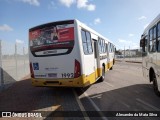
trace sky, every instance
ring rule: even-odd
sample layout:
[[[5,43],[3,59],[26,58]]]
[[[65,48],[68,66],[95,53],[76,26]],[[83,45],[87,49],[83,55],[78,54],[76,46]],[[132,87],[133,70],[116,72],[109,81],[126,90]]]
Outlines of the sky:
[[[117,49],[129,49],[134,49],[139,48],[139,43],[141,35],[144,29],[160,12],[160,0],[0,0],[0,39],[5,43],[15,44],[15,43],[28,47],[28,29],[41,24],[62,20],[71,19],[77,19],[84,23],[88,26],[107,38],[115,44]]]

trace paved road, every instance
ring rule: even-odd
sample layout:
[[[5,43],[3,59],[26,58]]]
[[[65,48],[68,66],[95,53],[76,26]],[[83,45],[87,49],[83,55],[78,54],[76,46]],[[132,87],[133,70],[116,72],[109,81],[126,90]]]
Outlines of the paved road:
[[[143,78],[141,64],[134,63],[118,62],[117,62],[113,68],[114,69],[106,73],[106,78],[104,82],[98,82],[82,92],[81,96],[79,91],[79,97],[81,101],[85,107],[86,110],[91,110],[91,109],[99,111],[160,111],[160,98],[155,95],[152,86],[147,80]],[[145,118],[141,118],[143,120],[147,120],[152,119],[159,120],[160,118],[146,117]],[[102,119],[115,119],[119,120],[120,119],[124,120],[123,116],[119,118],[114,118],[106,117]],[[131,117],[133,118],[128,118],[128,120],[133,119],[140,119],[140,117],[136,117],[136,118]],[[105,113],[101,112],[99,113],[103,116]]]
[[[133,118],[135,117],[126,118],[128,117],[104,117],[105,113],[104,111],[160,111],[160,98],[155,95],[153,91],[152,86],[146,79],[144,79],[142,75],[141,64],[133,63],[117,62],[113,68],[113,70],[106,72],[106,78],[104,82],[98,82],[84,89],[64,88],[55,88],[35,87],[31,86],[30,80],[26,79],[18,82],[8,89],[0,93],[0,111],[24,111],[28,112],[41,111],[48,111],[46,117],[38,119],[52,119],[51,116],[55,116],[54,111],[73,111],[73,117],[69,118],[65,117],[57,117],[53,119],[63,120],[72,120],[76,119],[83,120],[87,120],[91,119],[95,120],[99,119],[108,120],[135,120],[139,119],[144,120],[148,120],[152,119],[155,120],[159,120],[160,118],[154,117],[139,117]],[[80,110],[85,111],[93,111],[92,115],[96,115],[95,111],[98,111],[99,118],[95,117],[88,117],[91,113],[85,112],[81,113],[85,116],[84,118],[74,117],[77,112],[75,112]],[[60,116],[60,113],[56,113]]]

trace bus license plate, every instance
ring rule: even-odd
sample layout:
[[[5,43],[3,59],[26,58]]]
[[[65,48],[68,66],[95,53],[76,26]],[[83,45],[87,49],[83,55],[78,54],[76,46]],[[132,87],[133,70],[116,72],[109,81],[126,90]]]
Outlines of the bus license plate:
[[[52,77],[57,78],[57,73],[50,73],[49,72],[48,77]]]

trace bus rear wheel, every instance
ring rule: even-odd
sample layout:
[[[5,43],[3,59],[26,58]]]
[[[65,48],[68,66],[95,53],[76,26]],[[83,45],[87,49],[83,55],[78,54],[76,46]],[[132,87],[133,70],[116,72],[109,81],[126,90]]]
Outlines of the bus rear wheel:
[[[113,70],[113,66],[109,69],[112,70]]]
[[[100,80],[102,83],[105,79],[105,67],[103,65],[102,70],[102,75],[100,79]]]
[[[160,91],[158,89],[157,79],[156,78],[155,73],[153,73],[153,85],[154,91],[157,96],[160,96]]]

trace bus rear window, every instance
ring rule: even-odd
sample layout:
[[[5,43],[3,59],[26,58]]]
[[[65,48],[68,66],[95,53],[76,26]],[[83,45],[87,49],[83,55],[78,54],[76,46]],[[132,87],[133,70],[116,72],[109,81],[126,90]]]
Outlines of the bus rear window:
[[[61,55],[68,54],[72,51],[74,44],[74,24],[72,23],[61,22],[59,23],[51,23],[44,25],[39,26],[31,29],[29,31],[29,40],[30,50],[33,55],[33,56],[37,57]]]

